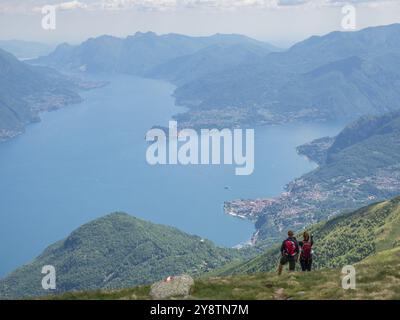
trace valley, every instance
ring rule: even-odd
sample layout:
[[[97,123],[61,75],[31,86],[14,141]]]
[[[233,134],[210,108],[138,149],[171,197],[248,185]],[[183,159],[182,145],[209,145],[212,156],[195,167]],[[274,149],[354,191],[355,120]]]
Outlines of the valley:
[[[169,276],[187,273],[197,278],[189,299],[326,299],[398,298],[399,231],[400,157],[400,23],[352,32],[335,32],[307,38],[286,50],[241,35],[229,34],[195,37],[172,33],[161,35],[139,32],[124,38],[104,35],[73,45],[63,43],[47,55],[23,62],[0,48],[0,141],[8,141],[0,145],[0,256],[5,258],[0,267],[0,299],[41,297],[49,293],[40,286],[41,266],[51,264],[59,270],[58,286],[52,298],[73,299],[149,299],[149,284]],[[191,166],[201,161],[180,161],[185,166],[173,166],[164,158],[158,163],[146,163],[146,133],[151,128],[158,130],[172,119],[179,122],[178,129],[243,128],[254,129],[254,160],[250,166],[250,174],[235,176],[235,164],[220,166]],[[278,279],[273,273],[279,254],[278,245],[289,229],[299,232],[307,228],[316,236],[315,271],[310,275],[291,274]],[[354,264],[360,271],[360,290],[347,293],[338,286],[340,266]],[[379,270],[384,264],[391,264],[383,274]]]

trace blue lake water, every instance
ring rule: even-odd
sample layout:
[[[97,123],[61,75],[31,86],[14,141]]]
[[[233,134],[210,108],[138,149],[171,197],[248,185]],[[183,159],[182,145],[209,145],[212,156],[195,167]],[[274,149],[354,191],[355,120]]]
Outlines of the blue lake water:
[[[177,165],[151,166],[146,163],[145,154],[148,145],[144,139],[147,130],[154,125],[167,126],[171,115],[182,110],[174,106],[172,95],[174,88],[170,83],[126,76],[107,77],[110,83],[107,87],[82,93],[85,102],[58,111],[42,114],[42,122],[28,126],[26,133],[10,141],[0,144],[0,276],[31,260],[50,244],[65,237],[81,224],[114,211],[123,211],[153,222],[176,226],[186,232],[208,238],[220,245],[231,246],[248,240],[253,232],[253,225],[249,222],[225,215],[222,210],[223,201],[239,198],[252,198],[278,195],[289,181],[314,168],[314,164],[296,154],[295,146],[322,136],[335,134],[341,129],[342,125],[291,125],[257,128],[255,134],[255,170],[251,176],[235,176],[234,165],[206,166],[183,166]]]

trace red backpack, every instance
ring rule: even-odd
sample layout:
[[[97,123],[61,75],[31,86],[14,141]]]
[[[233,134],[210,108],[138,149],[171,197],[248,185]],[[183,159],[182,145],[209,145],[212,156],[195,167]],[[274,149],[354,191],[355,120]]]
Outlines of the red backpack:
[[[290,256],[294,256],[296,253],[296,245],[294,241],[292,240],[287,239],[286,241],[285,239],[284,245],[285,253]]]
[[[312,246],[310,242],[308,241],[307,241],[303,242],[303,243],[301,255],[301,258],[306,260],[311,258],[312,252]]]

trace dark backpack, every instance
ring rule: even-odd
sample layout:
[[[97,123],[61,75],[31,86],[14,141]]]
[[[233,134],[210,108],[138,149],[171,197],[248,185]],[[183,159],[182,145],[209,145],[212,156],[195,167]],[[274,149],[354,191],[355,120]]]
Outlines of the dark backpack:
[[[296,253],[296,244],[293,240],[287,239],[284,243],[284,249],[285,253],[289,256],[294,256]]]
[[[305,240],[302,247],[301,258],[307,260],[311,258],[312,254],[312,246],[310,242],[306,241]]]

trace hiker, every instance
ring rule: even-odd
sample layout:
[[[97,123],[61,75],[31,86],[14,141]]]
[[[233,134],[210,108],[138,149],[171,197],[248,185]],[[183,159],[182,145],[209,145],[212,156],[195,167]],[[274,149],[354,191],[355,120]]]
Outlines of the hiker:
[[[312,254],[313,238],[312,234],[311,237],[308,232],[304,230],[303,237],[303,241],[299,241],[300,253],[300,263],[302,271],[311,271],[312,265]]]
[[[289,271],[294,271],[299,252],[299,246],[297,241],[294,235],[293,231],[289,230],[288,233],[288,237],[287,239],[283,241],[281,248],[281,256],[278,271],[279,276],[282,273],[283,267],[286,263],[289,263]]]

